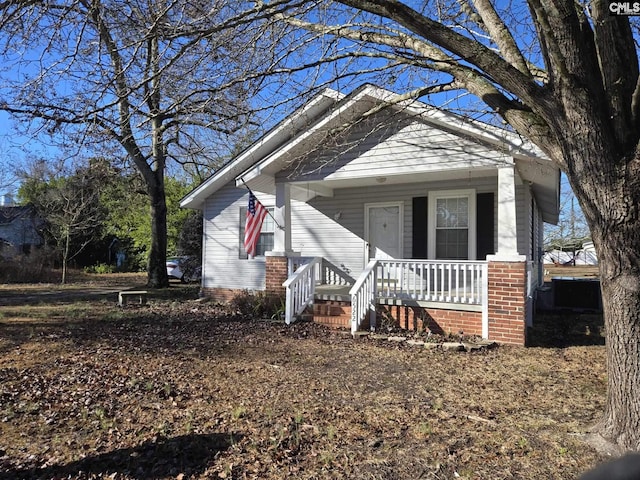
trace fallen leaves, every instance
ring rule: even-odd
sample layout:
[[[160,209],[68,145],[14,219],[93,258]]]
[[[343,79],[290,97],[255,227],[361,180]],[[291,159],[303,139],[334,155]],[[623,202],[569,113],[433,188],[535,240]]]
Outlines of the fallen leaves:
[[[89,479],[321,478],[454,478],[506,479],[511,478],[574,478],[598,461],[598,456],[573,433],[585,430],[599,416],[604,400],[604,352],[602,347],[575,347],[564,349],[560,357],[554,349],[527,349],[503,347],[488,351],[451,352],[371,339],[354,340],[348,335],[308,323],[292,325],[237,317],[216,305],[187,301],[179,302],[152,302],[149,306],[119,309],[105,302],[78,306],[72,317],[39,318],[14,324],[8,316],[0,322],[0,478]]]

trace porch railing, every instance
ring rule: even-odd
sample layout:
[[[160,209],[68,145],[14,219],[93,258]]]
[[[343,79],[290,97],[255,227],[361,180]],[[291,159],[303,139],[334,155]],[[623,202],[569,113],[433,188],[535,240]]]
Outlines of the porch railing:
[[[333,285],[341,285],[346,286],[351,285],[356,281],[343,269],[338,267],[326,259],[321,257],[305,257],[301,256],[297,257],[288,257],[288,278],[290,277],[300,268],[315,260],[320,259],[320,265],[316,272],[316,284]]]
[[[375,308],[376,288],[376,276],[378,264],[378,260],[371,260],[356,282],[350,290],[351,300],[351,332],[354,333],[359,330],[361,324],[371,310]],[[375,328],[375,309],[371,316],[371,328]]]
[[[323,259],[319,257],[315,257],[300,265],[288,278],[283,284],[286,293],[285,318],[286,325],[292,323],[295,316],[300,315],[313,301],[316,285],[320,276],[320,267]]]
[[[366,316],[370,314],[371,328],[375,328],[375,303],[381,299],[391,299],[460,304],[486,307],[488,286],[487,282],[488,264],[482,261],[467,261],[449,262],[426,260],[371,260],[350,291],[352,312],[351,329],[353,333],[359,329]]]
[[[288,325],[309,306],[314,302],[315,285],[338,285],[347,286],[354,283],[354,279],[341,269],[322,257],[289,257],[288,262],[288,279],[283,284],[286,294],[285,320]]]
[[[483,261],[394,260],[371,260],[350,290],[352,312],[351,323],[352,332],[357,331],[366,317],[370,316],[372,329],[375,326],[375,304],[380,301],[415,301],[477,306],[486,309],[488,289],[488,263]],[[283,285],[286,290],[286,301],[285,320],[288,325],[309,306],[313,303],[316,284],[350,285],[352,279],[342,271],[320,257],[290,258],[290,276]]]
[[[381,297],[430,302],[440,302],[471,305],[482,305],[487,285],[488,264],[484,261],[449,261],[427,260],[379,260],[377,267],[377,295]]]

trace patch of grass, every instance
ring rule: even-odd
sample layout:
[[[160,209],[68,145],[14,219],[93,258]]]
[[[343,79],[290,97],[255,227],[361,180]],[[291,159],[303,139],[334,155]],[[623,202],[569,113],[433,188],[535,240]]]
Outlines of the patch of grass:
[[[247,412],[246,408],[242,405],[234,407],[234,408],[232,412],[232,420],[237,421],[245,416]]]
[[[417,431],[420,436],[427,437],[433,433],[432,425],[428,422],[420,422],[417,427]]]

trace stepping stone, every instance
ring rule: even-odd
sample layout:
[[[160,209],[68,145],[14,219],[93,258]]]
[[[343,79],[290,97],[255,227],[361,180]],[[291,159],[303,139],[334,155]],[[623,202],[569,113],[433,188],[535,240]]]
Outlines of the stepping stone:
[[[387,338],[388,341],[401,342],[403,342],[407,340],[407,337],[399,336],[391,336]]]
[[[443,342],[442,345],[443,350],[448,351],[463,351],[465,350],[465,346],[461,343],[457,342]]]

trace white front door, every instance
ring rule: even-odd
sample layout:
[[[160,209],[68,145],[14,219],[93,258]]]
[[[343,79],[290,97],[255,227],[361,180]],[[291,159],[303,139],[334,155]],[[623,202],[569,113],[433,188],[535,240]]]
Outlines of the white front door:
[[[403,212],[402,203],[372,204],[365,205],[365,228],[366,240],[368,248],[365,253],[367,260],[374,259],[397,259],[402,258],[402,216]]]

